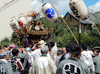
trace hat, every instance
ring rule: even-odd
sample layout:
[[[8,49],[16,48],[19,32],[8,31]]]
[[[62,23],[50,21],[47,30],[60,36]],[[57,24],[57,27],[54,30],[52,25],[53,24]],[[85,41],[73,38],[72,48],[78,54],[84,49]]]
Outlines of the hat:
[[[99,49],[99,53],[100,51],[100,47],[96,47],[92,48],[92,52],[94,49]]]
[[[9,47],[15,48],[15,45],[11,44],[10,43]]]
[[[36,46],[36,44],[30,49],[34,50]]]
[[[0,59],[4,57],[8,54],[9,54],[8,50],[7,52],[2,54],[1,52],[0,57]]]
[[[46,44],[47,43],[43,40],[42,40],[38,42],[38,47],[40,47]]]
[[[92,50],[92,48],[89,48],[89,50]]]
[[[28,47],[26,49],[28,53],[30,50],[30,48]]]

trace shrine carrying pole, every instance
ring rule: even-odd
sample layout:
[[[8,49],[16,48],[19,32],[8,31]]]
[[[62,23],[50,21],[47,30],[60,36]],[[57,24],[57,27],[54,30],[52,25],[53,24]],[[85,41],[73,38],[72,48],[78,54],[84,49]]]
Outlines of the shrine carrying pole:
[[[56,11],[60,16],[63,21],[71,33],[77,43],[79,44],[79,43],[75,36],[66,22],[61,16],[60,14],[51,1],[52,0],[49,0],[52,5]]]
[[[100,37],[100,33],[96,25],[89,12],[88,10],[88,13],[96,29]]]

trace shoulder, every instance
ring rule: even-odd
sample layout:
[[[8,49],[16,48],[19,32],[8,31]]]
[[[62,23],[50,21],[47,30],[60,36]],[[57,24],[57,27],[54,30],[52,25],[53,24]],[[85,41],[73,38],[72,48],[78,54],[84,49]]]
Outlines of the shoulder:
[[[87,54],[88,52],[87,51],[83,51],[83,52],[80,53],[82,54]]]
[[[80,60],[79,59],[80,64],[85,67],[87,68],[88,67],[86,63],[84,61]]]
[[[54,63],[54,62],[51,58],[47,57],[40,57],[36,59],[36,62],[41,62],[39,61],[45,62],[51,64],[49,63]]]
[[[89,72],[89,70],[88,66],[85,62],[80,60],[80,63],[82,68],[82,72],[87,73],[85,72]]]
[[[90,71],[89,70],[88,65],[84,62],[80,60],[81,68],[83,74],[89,74]]]
[[[20,61],[21,59],[20,58],[16,58],[16,61]]]
[[[12,65],[9,63],[5,63],[6,67],[8,65]]]
[[[37,57],[39,58],[36,58],[34,62],[37,62],[40,58],[41,60],[41,57]]]
[[[94,58],[99,59],[98,55],[97,57]]]
[[[31,55],[32,53],[33,52],[28,52],[28,55]]]
[[[38,60],[41,58],[39,57],[35,59],[33,64],[32,65],[32,66],[36,66],[38,64]]]
[[[41,51],[40,47],[39,49],[36,49],[36,51]]]
[[[38,52],[39,51],[41,50],[39,49],[37,49],[33,51],[32,54],[34,54]]]
[[[12,68],[11,63],[7,63],[3,66],[7,69],[11,69]]]
[[[48,61],[53,62],[54,62],[53,59],[52,59],[49,57],[45,57]]]
[[[98,57],[93,57],[93,61],[94,60],[98,59]]]
[[[79,67],[82,67],[79,65],[81,65],[78,59],[74,58],[69,58],[67,59],[66,59],[60,62],[60,65],[64,66],[65,65],[71,65]]]
[[[13,74],[13,70],[11,64],[10,63],[6,63],[4,66],[5,69],[7,74]]]
[[[13,57],[9,59],[9,62],[15,61],[17,60]]]
[[[35,52],[35,50],[31,52],[32,56]]]
[[[77,72],[78,73],[82,74],[81,73],[81,67],[79,63],[78,64],[79,61],[78,60],[74,60],[74,58],[72,59],[68,58],[70,59],[68,59],[61,61],[61,63],[57,66],[61,68],[62,68],[63,72],[64,73],[68,72],[69,73],[73,73],[73,74]],[[72,66],[74,69],[77,69],[72,72]],[[78,72],[77,71],[78,69]]]
[[[96,61],[99,61],[100,59],[98,56],[93,58],[95,62]]]
[[[67,63],[68,63],[70,59],[65,59],[61,61],[59,65],[62,66]]]
[[[20,58],[24,58],[28,55],[25,53],[18,53],[18,56],[16,57]]]

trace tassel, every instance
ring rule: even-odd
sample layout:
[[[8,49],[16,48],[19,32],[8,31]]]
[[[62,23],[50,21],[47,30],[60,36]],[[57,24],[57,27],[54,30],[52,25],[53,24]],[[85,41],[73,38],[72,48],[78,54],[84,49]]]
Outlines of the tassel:
[[[25,39],[25,47],[28,47],[29,45],[27,37]]]
[[[50,43],[48,39],[47,44],[49,48],[50,51],[51,47],[50,49]]]

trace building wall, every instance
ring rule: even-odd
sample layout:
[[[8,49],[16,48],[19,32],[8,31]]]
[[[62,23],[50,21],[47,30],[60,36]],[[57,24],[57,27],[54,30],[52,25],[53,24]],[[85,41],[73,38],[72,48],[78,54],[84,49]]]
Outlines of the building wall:
[[[31,0],[17,0],[18,1],[16,3],[12,4],[11,5],[6,7],[4,10],[0,11],[0,40],[6,37],[11,37],[11,35],[13,31],[10,26],[10,22],[12,17],[15,16],[18,20],[19,14],[23,13],[24,14],[28,13],[26,12],[30,10],[31,10]],[[9,1],[13,1],[11,0],[0,0],[2,1],[8,3]],[[2,3],[1,4],[2,6],[0,6],[1,8],[3,6]],[[17,1],[15,0],[13,0],[15,1]],[[7,1],[8,2],[6,2],[6,1]]]
[[[70,15],[69,20],[70,24],[68,25],[72,25],[77,26],[79,23],[76,19],[71,16]]]
[[[68,25],[74,27],[78,32],[79,26],[79,21],[74,18],[73,18],[70,14],[68,18],[66,17],[65,19],[68,24]],[[84,24],[81,24],[81,29],[83,33],[85,31],[85,27]]]
[[[67,22],[69,26],[75,26],[79,25],[79,21],[76,20],[76,19],[69,15],[68,19],[67,16],[65,19]]]

